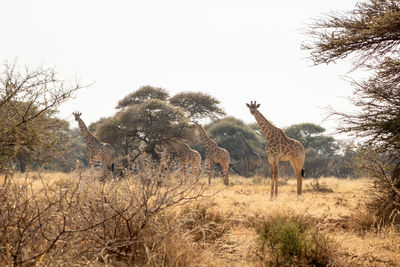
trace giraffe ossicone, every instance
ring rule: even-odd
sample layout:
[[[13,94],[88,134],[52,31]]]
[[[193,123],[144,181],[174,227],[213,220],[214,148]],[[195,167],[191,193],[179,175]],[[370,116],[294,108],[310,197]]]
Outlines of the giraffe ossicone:
[[[259,111],[260,104],[252,101],[250,103],[245,105],[249,108],[250,112],[255,118],[268,142],[265,150],[266,150],[271,170],[271,199],[278,194],[278,185],[277,181],[278,177],[278,166],[280,161],[289,161],[294,171],[297,181],[297,193],[299,197],[302,192],[302,178],[304,174],[304,170],[303,167],[305,159],[305,150],[302,144],[298,141],[290,138],[285,135],[282,129],[278,128],[266,119]]]

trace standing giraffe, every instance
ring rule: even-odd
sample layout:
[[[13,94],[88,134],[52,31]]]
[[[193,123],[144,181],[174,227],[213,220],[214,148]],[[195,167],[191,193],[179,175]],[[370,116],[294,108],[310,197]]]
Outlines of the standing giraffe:
[[[192,174],[198,177],[200,173],[201,157],[201,156],[196,150],[192,149],[185,143],[183,143],[175,141],[170,141],[166,144],[173,150],[176,152],[179,159],[179,163],[181,167],[181,170],[185,176],[186,174],[186,169],[188,166],[189,163],[191,167]]]
[[[114,148],[109,144],[100,142],[87,128],[83,121],[80,117],[82,113],[76,112],[72,113],[75,118],[79,125],[81,132],[83,138],[86,144],[86,153],[90,169],[93,168],[95,159],[101,159],[104,170],[106,168],[109,170],[113,171],[114,165],[113,161],[115,152]]]
[[[305,158],[305,149],[299,141],[287,137],[281,129],[275,126],[266,119],[259,111],[260,104],[251,101],[251,104],[246,104],[250,111],[250,112],[255,118],[263,133],[267,139],[267,143],[266,150],[271,170],[271,200],[274,196],[277,197],[278,193],[278,186],[277,182],[279,161],[289,161],[294,171],[297,181],[297,193],[299,197],[302,192],[302,178],[304,175],[304,171],[303,166]]]
[[[209,138],[206,132],[203,127],[199,123],[193,122],[195,128],[199,131],[201,141],[205,148],[205,164],[209,169],[209,184],[211,184],[211,179],[213,172],[214,163],[218,163],[222,168],[225,177],[224,184],[228,186],[229,184],[229,170],[230,156],[228,151],[218,146],[216,142]]]
[[[239,139],[242,145],[242,149],[243,161],[245,168],[245,172],[246,170],[245,176],[247,176],[252,172],[254,171],[261,166],[261,158],[259,154],[253,150],[244,137],[240,131],[237,131],[236,135]]]

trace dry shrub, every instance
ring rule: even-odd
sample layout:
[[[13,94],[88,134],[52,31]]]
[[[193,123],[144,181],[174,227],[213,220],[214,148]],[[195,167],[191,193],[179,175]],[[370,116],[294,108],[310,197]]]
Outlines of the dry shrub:
[[[101,182],[85,177],[76,177],[70,181],[54,182],[44,179],[34,181],[27,179],[23,181],[9,180],[0,189],[0,265],[15,265],[32,264],[59,265],[67,263],[74,264],[93,264],[162,265],[188,265],[191,247],[187,251],[169,245],[174,244],[185,243],[185,239],[173,228],[167,213],[168,208],[187,203],[204,195],[205,186],[198,179],[189,176],[182,177],[159,166],[146,165],[140,174],[131,174],[125,180]],[[171,227],[164,227],[165,223]]]
[[[314,181],[309,184],[307,184],[307,189],[304,191],[313,192],[331,193],[333,193],[333,190],[330,188],[329,188],[327,184],[323,182],[321,183],[320,183],[318,178],[317,177]]]
[[[400,225],[400,167],[399,158],[391,156],[387,153],[377,150],[366,149],[364,150],[360,150],[359,154],[359,168],[361,173],[370,177],[371,177],[373,182],[369,185],[368,190],[370,194],[370,200],[366,207],[371,214],[376,217],[379,222],[384,225]]]
[[[221,214],[210,209],[210,205],[206,204],[196,204],[185,207],[181,213],[179,219],[182,228],[188,232],[192,237],[193,241],[199,243],[210,243],[223,236],[228,229],[225,223],[224,219]]]
[[[377,217],[372,214],[369,213],[363,209],[362,210],[358,210],[358,211],[351,215],[348,221],[348,228],[353,230],[361,236],[365,236],[366,233],[370,231],[375,231],[379,229],[381,229],[382,225]]]
[[[333,263],[333,258],[334,254],[332,249],[328,242],[327,238],[316,230],[314,223],[302,217],[290,217],[278,215],[270,218],[257,227],[259,245],[256,252],[259,259],[263,264],[275,266],[326,266]]]

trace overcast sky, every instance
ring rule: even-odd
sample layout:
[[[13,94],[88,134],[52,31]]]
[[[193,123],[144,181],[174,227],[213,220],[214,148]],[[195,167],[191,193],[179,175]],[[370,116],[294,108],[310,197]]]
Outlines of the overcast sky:
[[[71,113],[77,110],[82,112],[82,118],[88,124],[101,118],[114,115],[118,101],[133,91],[145,85],[165,88],[172,95],[184,91],[198,91],[210,94],[221,101],[221,106],[227,114],[249,122],[256,122],[244,104],[254,99],[261,104],[260,111],[277,126],[284,127],[303,122],[313,122],[332,130],[336,123],[323,121],[326,116],[324,108],[329,105],[339,110],[352,110],[345,97],[352,95],[353,88],[340,77],[350,71],[350,65],[343,61],[335,65],[313,66],[307,51],[301,51],[301,44],[307,39],[302,30],[314,19],[334,10],[352,10],[357,1],[349,0],[260,1],[210,0],[195,1],[185,0],[134,1],[42,0],[1,0],[0,5],[1,14],[0,55],[1,62],[17,59],[19,64],[34,67],[42,65],[56,68],[60,78],[73,79],[77,75],[84,84],[95,83],[90,87],[79,91],[75,98],[62,106],[60,116],[74,124]]]

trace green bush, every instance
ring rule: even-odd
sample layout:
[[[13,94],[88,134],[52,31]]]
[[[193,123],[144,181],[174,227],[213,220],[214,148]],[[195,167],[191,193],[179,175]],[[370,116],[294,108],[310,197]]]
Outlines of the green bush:
[[[276,216],[263,223],[257,228],[259,245],[257,249],[257,255],[262,262],[268,265],[302,265],[325,266],[332,262],[332,251],[325,237],[312,227],[312,223],[308,222],[303,218],[289,218],[280,216]]]

